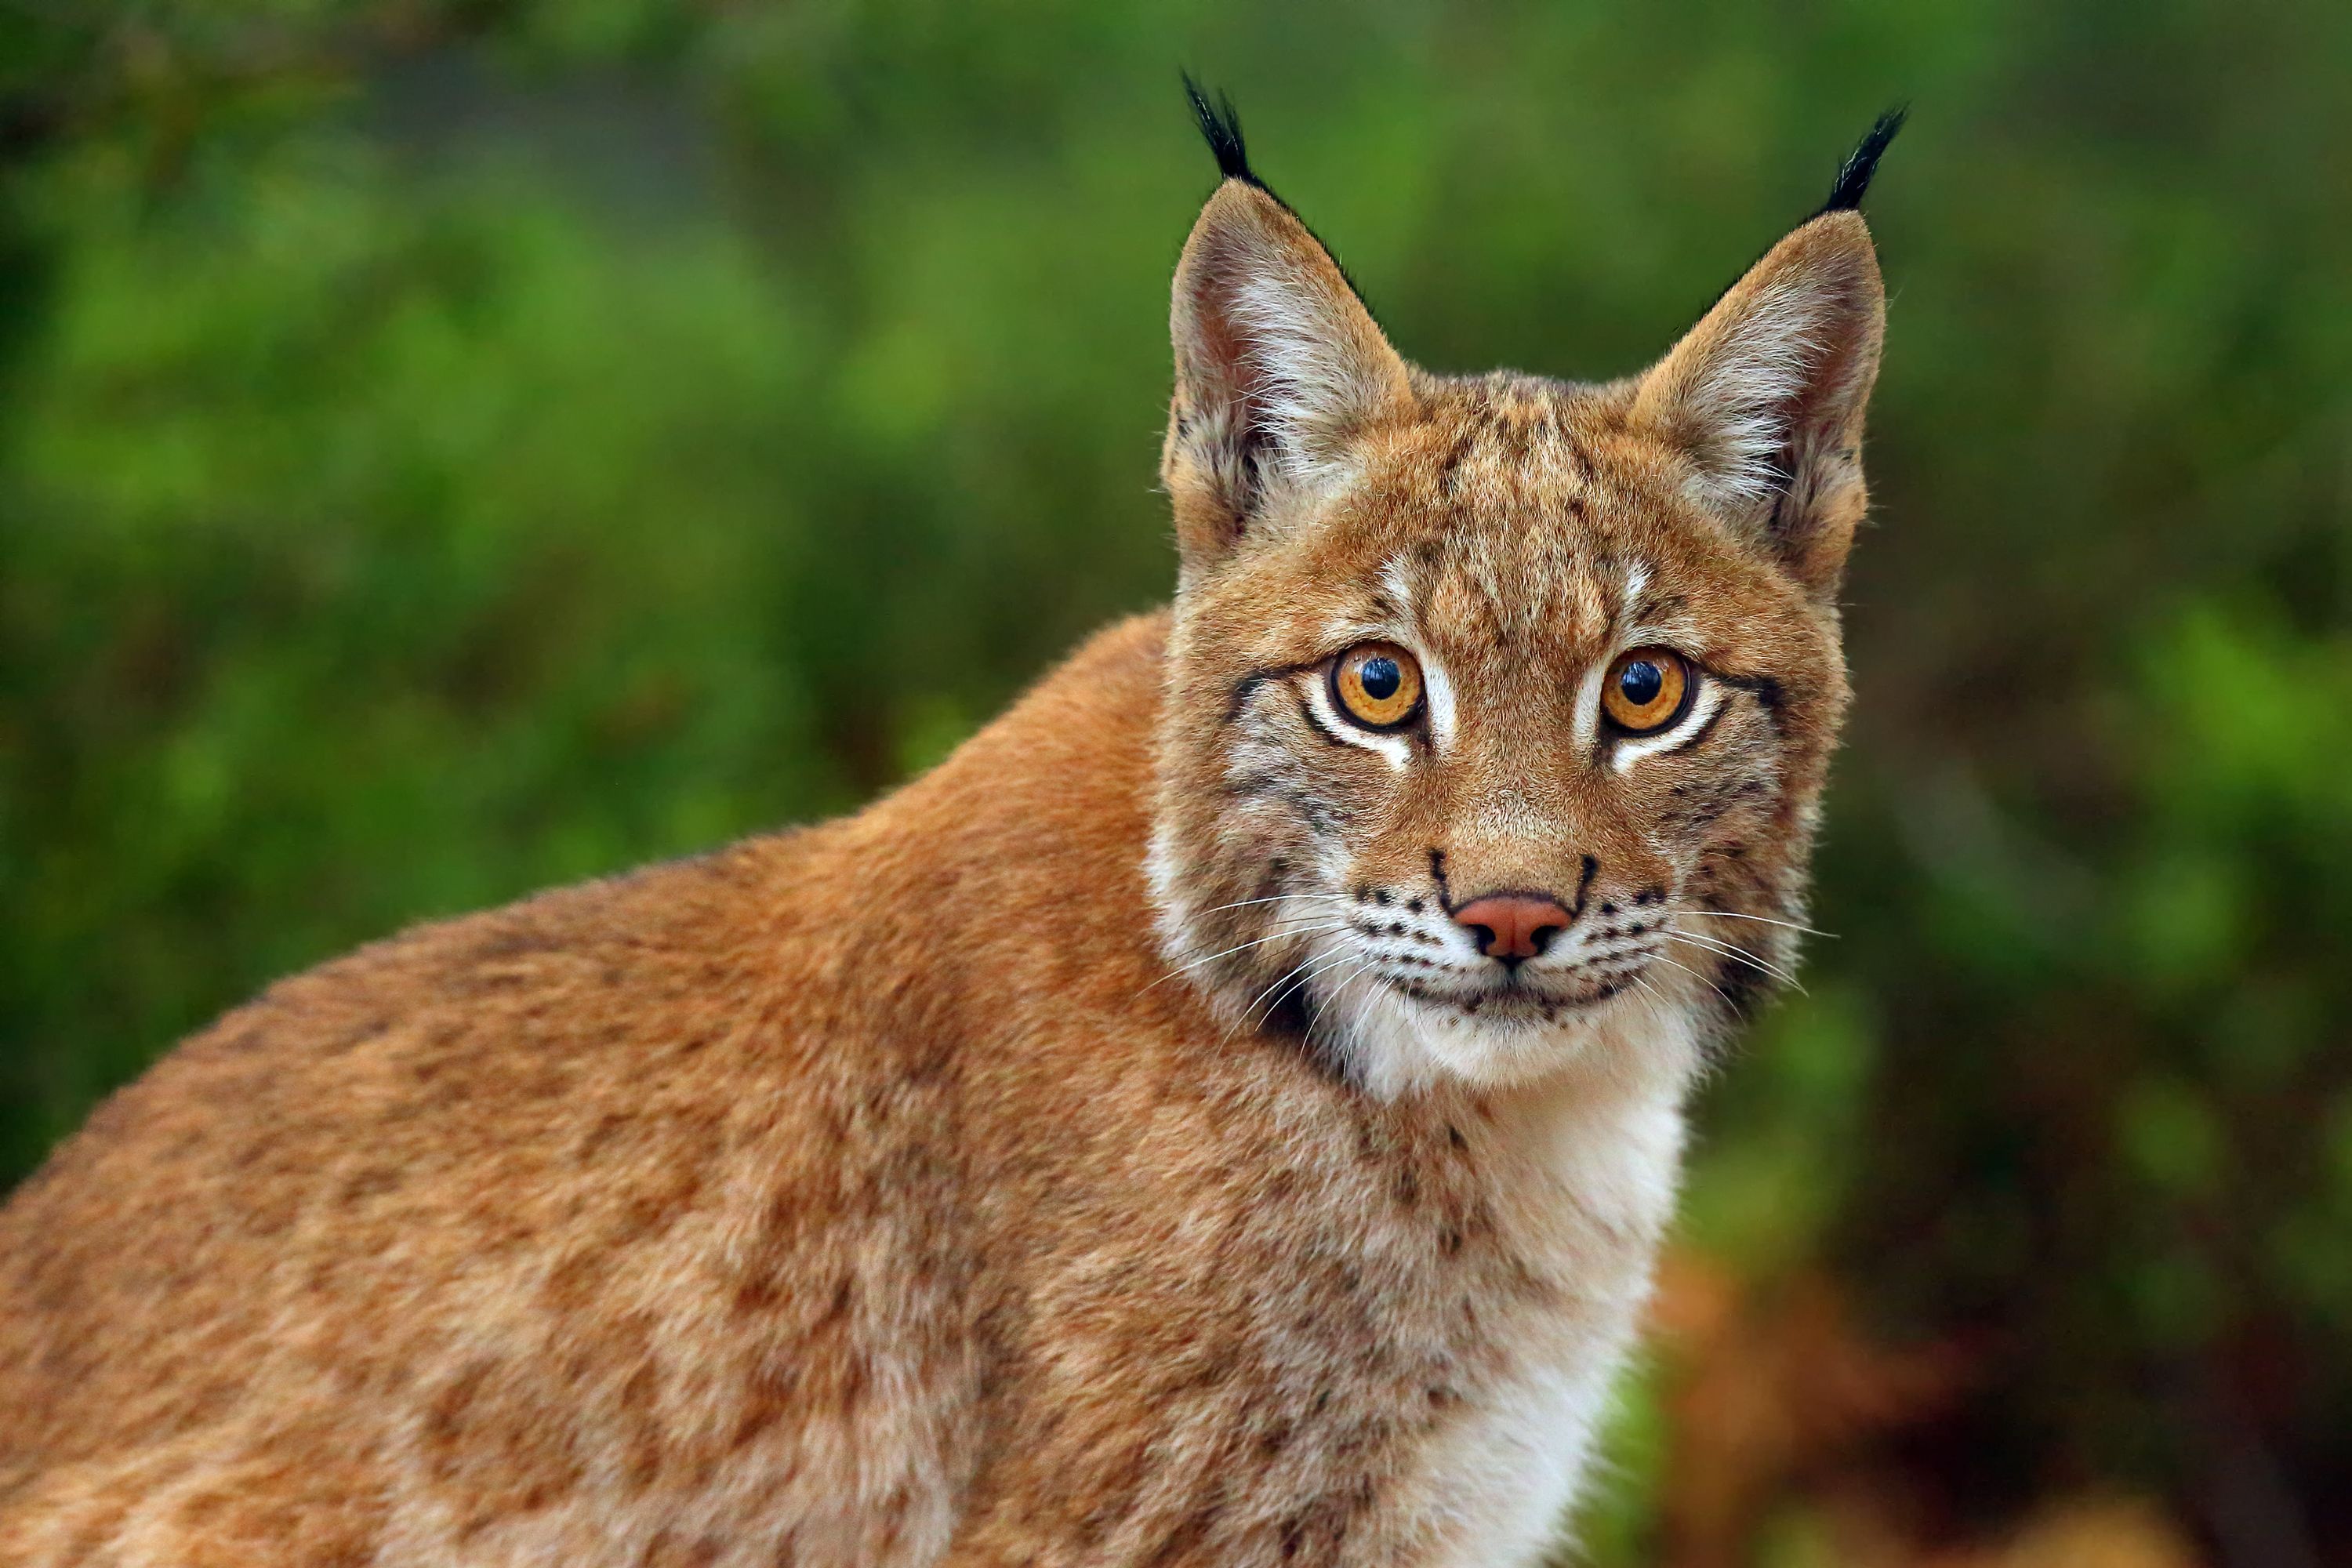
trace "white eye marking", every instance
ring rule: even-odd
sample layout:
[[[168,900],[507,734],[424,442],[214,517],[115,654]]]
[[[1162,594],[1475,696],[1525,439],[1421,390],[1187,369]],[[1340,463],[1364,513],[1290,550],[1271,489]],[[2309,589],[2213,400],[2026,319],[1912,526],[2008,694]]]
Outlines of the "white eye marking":
[[[1573,713],[1573,736],[1578,750],[1594,755],[1602,742],[1602,689],[1615,660],[1631,649],[1652,647],[1673,648],[1699,641],[1696,626],[1685,615],[1659,624],[1638,623],[1635,618],[1654,574],[1648,563],[1631,559],[1623,563],[1618,616],[1619,628],[1613,644],[1586,669],[1580,681]],[[1624,773],[1634,760],[1665,750],[1694,722],[1706,722],[1721,701],[1721,692],[1693,662],[1687,676],[1697,687],[1681,721],[1666,731],[1636,738],[1620,737],[1612,743],[1614,769]]]
[[[1442,754],[1451,752],[1457,733],[1458,711],[1453,687],[1443,667],[1412,638],[1402,634],[1402,626],[1393,631],[1373,634],[1382,640],[1393,641],[1413,652],[1421,666],[1433,750]],[[1396,614],[1408,622],[1414,618],[1415,596],[1408,573],[1408,557],[1401,552],[1385,561],[1378,578]]]
[[[1320,668],[1299,675],[1299,689],[1316,724],[1328,737],[1380,753],[1389,761],[1393,771],[1402,773],[1410,764],[1412,753],[1409,739],[1404,731],[1373,732],[1341,716],[1330,700],[1327,675]]]
[[[1391,557],[1382,566],[1380,575],[1380,583],[1392,601],[1397,615],[1408,616],[1412,615],[1414,597],[1405,569],[1406,557],[1400,553]]]
[[[1654,577],[1648,563],[1636,559],[1623,563],[1618,616],[1619,630],[1613,644],[1586,670],[1580,682],[1573,714],[1573,734],[1577,749],[1591,755],[1601,743],[1602,687],[1615,660],[1629,649],[1651,646],[1673,647],[1686,640],[1690,628],[1683,626],[1656,626],[1635,623],[1642,597]]]
[[[1711,722],[1727,699],[1727,689],[1693,666],[1688,676],[1700,688],[1679,721],[1655,733],[1619,739],[1615,746],[1612,765],[1617,773],[1625,773],[1641,759],[1679,748],[1699,729]]]
[[[1601,689],[1607,672],[1617,656],[1614,650],[1590,667],[1580,683],[1574,708],[1574,739],[1578,751],[1590,753],[1596,745],[1601,706]]]
[[[1451,752],[1456,734],[1457,713],[1454,689],[1443,668],[1424,654],[1417,655],[1420,660],[1433,748],[1441,755]]]
[[[1652,576],[1647,564],[1634,561],[1626,569],[1621,605],[1621,618],[1628,622],[1633,620],[1642,595]]]

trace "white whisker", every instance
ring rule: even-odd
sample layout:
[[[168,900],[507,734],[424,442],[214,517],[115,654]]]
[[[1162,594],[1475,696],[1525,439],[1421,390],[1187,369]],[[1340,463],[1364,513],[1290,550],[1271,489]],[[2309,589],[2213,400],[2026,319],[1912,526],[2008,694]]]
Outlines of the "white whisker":
[[[1646,978],[1639,974],[1635,974],[1629,977],[1633,984],[1638,987],[1661,1006],[1671,1010],[1672,1005],[1665,995],[1650,984]]]
[[[1656,961],[1675,968],[1697,979],[1713,990],[1727,1003],[1733,1002],[1734,998],[1720,984],[1706,975],[1661,953],[1653,954]]]
[[[1703,933],[1668,929],[1658,933],[1663,937],[1699,947],[1736,960],[1771,975],[1801,991],[1802,987],[1792,973],[1751,951],[1734,943]]]
[[[1202,965],[1251,948],[1287,938],[1306,937],[1348,928],[1351,922],[1344,920],[1319,925],[1297,927],[1276,931],[1190,962],[1164,974],[1140,990],[1138,995]],[[1313,919],[1317,917],[1307,916],[1300,919]]]
[[[1376,957],[1364,960],[1333,988],[1326,1005],[1334,1013],[1349,986],[1377,967],[1380,961]],[[1319,1009],[1310,1025],[1307,1037],[1309,1044],[1313,1042],[1316,1030],[1323,1026],[1327,1014]]]
[[[1197,911],[1202,916],[1244,907],[1297,900],[1305,901],[1321,901],[1345,904],[1350,901],[1345,895],[1316,892],[1293,892],[1262,898],[1245,900]]]
[[[1790,921],[1766,917],[1702,907],[1678,911],[1702,917],[1751,921],[1830,940],[1838,940],[1838,934]]]
[[[1806,990],[1796,978],[1785,970],[1738,946],[1696,933],[1665,930],[1658,933],[1668,941],[1683,942],[1739,962],[1781,981],[1802,994]]]
[[[1356,956],[1352,951],[1344,950],[1336,955],[1324,955],[1295,968],[1288,982],[1276,982],[1280,988],[1266,1004],[1265,1017],[1270,1018],[1272,1012],[1291,991],[1309,983],[1317,976]],[[1244,1010],[1244,1022],[1248,1022],[1250,1015],[1259,1005],[1254,1000],[1249,1008]],[[1259,1000],[1265,1000],[1263,992]]]

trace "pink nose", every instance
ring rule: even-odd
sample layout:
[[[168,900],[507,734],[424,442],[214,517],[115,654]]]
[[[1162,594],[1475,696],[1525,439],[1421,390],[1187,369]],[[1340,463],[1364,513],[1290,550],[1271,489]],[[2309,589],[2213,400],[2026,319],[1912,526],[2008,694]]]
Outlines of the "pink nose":
[[[1509,963],[1537,955],[1572,921],[1569,911],[1552,899],[1529,894],[1506,893],[1483,897],[1454,911],[1455,921],[1473,931],[1484,953]]]

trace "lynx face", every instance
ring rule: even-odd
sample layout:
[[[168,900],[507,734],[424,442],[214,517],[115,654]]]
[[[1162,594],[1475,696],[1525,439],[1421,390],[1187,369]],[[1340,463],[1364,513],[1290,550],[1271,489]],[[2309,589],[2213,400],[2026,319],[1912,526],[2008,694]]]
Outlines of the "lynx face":
[[[1169,965],[1207,990],[1235,1025],[1296,1028],[1339,1070],[1384,1095],[1450,1079],[1493,1086],[1733,1019],[1792,963],[1814,807],[1846,696],[1832,596],[1864,498],[1856,453],[1881,331],[1882,293],[1866,229],[1852,210],[1828,210],[1779,245],[1650,373],[1594,387],[1517,375],[1436,378],[1398,359],[1321,246],[1238,162],[1188,243],[1176,288],[1177,388],[1164,466],[1185,561],[1171,654],[1151,871]]]

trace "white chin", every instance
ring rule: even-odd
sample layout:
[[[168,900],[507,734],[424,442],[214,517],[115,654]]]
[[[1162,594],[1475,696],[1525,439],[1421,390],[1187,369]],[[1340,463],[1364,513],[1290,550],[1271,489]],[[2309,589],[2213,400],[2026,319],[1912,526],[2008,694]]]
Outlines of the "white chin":
[[[1515,1008],[1474,1014],[1462,1005],[1416,999],[1385,984],[1338,1000],[1329,1025],[1340,1050],[1368,1090],[1384,1099],[1448,1084],[1495,1089],[1534,1081],[1562,1069],[1607,1032],[1602,1020],[1610,1006],[1560,1009],[1552,1020]]]
[[[1363,1088],[1383,1100],[1446,1086],[1494,1090],[1537,1084],[1576,1068],[1636,1083],[1683,1084],[1698,1065],[1697,1029],[1689,1008],[1653,992],[1622,992],[1591,1004],[1559,1007],[1553,1019],[1521,1012],[1496,1017],[1490,1007],[1474,1015],[1462,1005],[1436,1000],[1422,1001],[1386,984],[1368,989],[1358,987],[1338,1000],[1323,1026]]]

